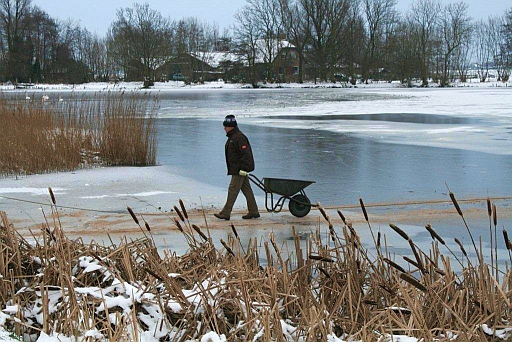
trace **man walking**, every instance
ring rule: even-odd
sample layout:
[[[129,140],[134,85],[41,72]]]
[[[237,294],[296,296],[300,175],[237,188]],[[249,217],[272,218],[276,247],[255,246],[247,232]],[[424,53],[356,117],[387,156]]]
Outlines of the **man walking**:
[[[247,174],[253,171],[255,166],[251,147],[248,138],[239,129],[234,115],[227,115],[223,122],[224,129],[228,138],[225,147],[225,153],[228,175],[232,175],[228,190],[227,200],[222,210],[218,213],[213,215],[220,219],[229,220],[234,205],[238,195],[241,190],[245,197],[247,202],[248,213],[241,218],[246,219],[251,219],[260,217],[258,209],[252,189]]]

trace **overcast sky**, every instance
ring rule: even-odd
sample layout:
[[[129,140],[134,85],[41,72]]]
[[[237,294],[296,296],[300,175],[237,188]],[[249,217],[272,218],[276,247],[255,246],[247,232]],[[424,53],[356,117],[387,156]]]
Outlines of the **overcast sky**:
[[[177,20],[188,17],[196,17],[201,20],[205,20],[211,23],[216,23],[220,28],[229,27],[234,23],[233,15],[245,4],[247,0],[151,0],[147,1],[115,0],[32,0],[32,4],[36,5],[42,9],[54,18],[63,20],[72,19],[93,33],[104,36],[109,26],[116,18],[116,9],[130,7],[135,3],[149,3],[151,9],[161,12],[163,16]],[[485,19],[492,15],[503,15],[506,9],[512,8],[512,0],[464,0],[469,6],[469,15],[476,19]],[[397,0],[397,7],[399,11],[406,12],[414,0]],[[440,0],[444,4],[459,1],[447,0]]]

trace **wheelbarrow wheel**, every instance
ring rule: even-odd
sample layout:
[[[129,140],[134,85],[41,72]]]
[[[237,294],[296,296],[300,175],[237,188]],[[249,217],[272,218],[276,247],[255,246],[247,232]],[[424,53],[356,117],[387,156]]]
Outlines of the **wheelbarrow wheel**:
[[[311,209],[310,201],[307,196],[300,194],[299,194],[292,197],[289,202],[289,210],[292,215],[296,217],[303,217],[307,215],[310,211]]]

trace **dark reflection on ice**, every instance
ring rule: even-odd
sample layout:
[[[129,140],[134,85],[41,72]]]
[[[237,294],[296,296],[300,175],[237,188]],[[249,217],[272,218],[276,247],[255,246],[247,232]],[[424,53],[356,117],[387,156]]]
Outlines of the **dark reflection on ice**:
[[[379,113],[377,114],[353,114],[331,115],[282,115],[270,116],[269,118],[273,119],[296,120],[302,120],[306,121],[313,120],[324,120],[328,121],[341,120],[352,120],[375,121],[382,121],[393,122],[410,123],[433,124],[470,124],[478,122],[475,118],[465,118],[452,116],[431,114],[411,113]]]
[[[386,94],[364,93],[355,93],[351,91],[345,91],[341,89],[227,89],[216,89],[215,91],[195,90],[191,90],[172,92],[164,92],[158,95],[161,103],[161,112],[167,115],[183,115],[185,111],[191,111],[195,113],[211,113],[212,110],[230,110],[234,108],[243,109],[249,111],[254,108],[267,108],[272,109],[288,107],[296,107],[305,106],[318,103],[333,102],[358,101],[370,101],[395,98],[393,95]]]

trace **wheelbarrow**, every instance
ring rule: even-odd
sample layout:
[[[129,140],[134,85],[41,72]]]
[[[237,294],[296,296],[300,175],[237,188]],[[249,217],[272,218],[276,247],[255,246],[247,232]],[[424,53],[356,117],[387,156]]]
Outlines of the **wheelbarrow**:
[[[286,200],[289,200],[289,212],[296,217],[305,217],[310,211],[312,206],[316,206],[311,203],[304,190],[308,186],[316,182],[313,181],[273,178],[264,178],[261,180],[252,174],[248,174],[249,180],[262,190],[265,192],[265,204],[267,211],[277,213],[281,211]],[[274,204],[274,194],[279,195],[280,196]]]

